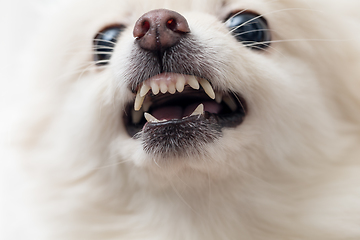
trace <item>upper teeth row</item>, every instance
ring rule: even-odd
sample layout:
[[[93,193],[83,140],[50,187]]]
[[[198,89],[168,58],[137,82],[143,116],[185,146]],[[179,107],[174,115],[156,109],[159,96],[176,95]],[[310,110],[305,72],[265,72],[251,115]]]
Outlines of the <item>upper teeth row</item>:
[[[206,79],[200,78],[194,76],[182,75],[178,75],[175,81],[161,80],[147,80],[140,86],[136,95],[134,106],[134,111],[139,111],[143,104],[146,95],[151,89],[153,94],[156,95],[160,92],[164,94],[168,92],[173,95],[176,91],[181,92],[183,91],[186,84],[187,84],[194,89],[197,90],[199,89],[201,85],[207,95],[212,99],[216,99],[215,93],[210,83]],[[221,96],[216,98],[217,102]]]

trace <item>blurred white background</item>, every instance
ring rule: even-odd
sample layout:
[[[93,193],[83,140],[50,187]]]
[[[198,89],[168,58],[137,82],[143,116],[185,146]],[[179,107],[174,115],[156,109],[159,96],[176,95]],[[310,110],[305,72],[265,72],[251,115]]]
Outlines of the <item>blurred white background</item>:
[[[0,67],[0,240],[6,240],[5,236],[8,229],[5,229],[12,224],[16,225],[16,223],[10,223],[9,217],[12,213],[8,206],[12,201],[13,193],[17,187],[17,176],[11,172],[14,163],[9,155],[6,151],[11,141],[12,122],[16,116],[17,110],[16,106],[20,100],[19,96],[22,83],[26,80],[19,77],[23,66],[26,63],[23,58],[28,47],[32,41],[37,40],[34,37],[42,21],[46,16],[55,1],[49,0],[14,0],[8,1],[4,0],[0,0],[0,44],[1,48]],[[19,236],[21,236],[21,229],[19,229]]]

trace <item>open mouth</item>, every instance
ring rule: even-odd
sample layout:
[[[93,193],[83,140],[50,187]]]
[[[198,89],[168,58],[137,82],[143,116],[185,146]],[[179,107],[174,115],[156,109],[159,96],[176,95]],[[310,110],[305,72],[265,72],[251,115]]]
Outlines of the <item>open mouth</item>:
[[[149,129],[162,132],[174,130],[175,127],[186,125],[186,129],[191,128],[195,130],[197,126],[208,123],[220,130],[225,127],[235,127],[241,124],[246,114],[246,103],[239,95],[229,92],[219,91],[215,91],[208,80],[199,77],[174,73],[162,73],[146,80],[135,88],[136,96],[134,101],[127,106],[124,116],[125,126],[129,135],[132,137],[139,133],[144,132]]]

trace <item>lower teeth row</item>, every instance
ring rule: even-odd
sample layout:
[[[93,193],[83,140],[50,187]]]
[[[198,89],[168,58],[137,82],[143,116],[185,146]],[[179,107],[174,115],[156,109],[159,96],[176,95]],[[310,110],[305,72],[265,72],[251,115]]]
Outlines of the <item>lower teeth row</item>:
[[[166,119],[162,119],[160,120],[150,114],[146,112],[144,114],[145,119],[150,123],[155,123],[168,121]],[[140,122],[142,118],[142,112],[140,111],[134,111],[133,109],[132,118],[133,124],[136,124]],[[193,112],[190,116],[193,116],[200,115],[204,114],[204,106],[203,104],[199,104],[199,105]],[[189,116],[184,116],[183,119],[187,117]]]
[[[146,101],[142,106],[142,108],[137,111],[133,109],[132,110],[132,115],[131,113],[133,125],[134,124],[138,124],[141,120],[144,115],[149,109],[151,105],[151,103],[150,101]],[[228,96],[224,96],[223,98],[221,94],[217,94],[217,96],[221,96],[220,99],[216,99],[216,102],[219,103],[222,101],[224,101],[232,111],[236,111],[237,109],[238,108],[236,103],[232,97]],[[154,117],[158,122],[161,121]],[[201,105],[203,106],[203,104],[200,104],[197,108]],[[195,109],[194,113],[196,111]]]

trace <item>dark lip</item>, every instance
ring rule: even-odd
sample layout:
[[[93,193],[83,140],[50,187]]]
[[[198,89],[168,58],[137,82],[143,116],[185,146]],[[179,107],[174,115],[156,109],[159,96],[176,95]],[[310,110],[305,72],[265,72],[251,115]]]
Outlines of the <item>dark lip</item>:
[[[224,127],[235,127],[240,124],[241,124],[244,118],[243,119],[243,114],[234,113],[230,115],[220,116],[216,114],[205,112],[204,114],[195,116],[191,116],[181,119],[174,119],[162,122],[155,123],[151,123],[147,122],[143,127],[143,131],[147,127],[161,127],[169,125],[182,124],[183,124],[196,121],[207,121],[211,118],[212,123],[216,123],[219,125],[220,129]]]

